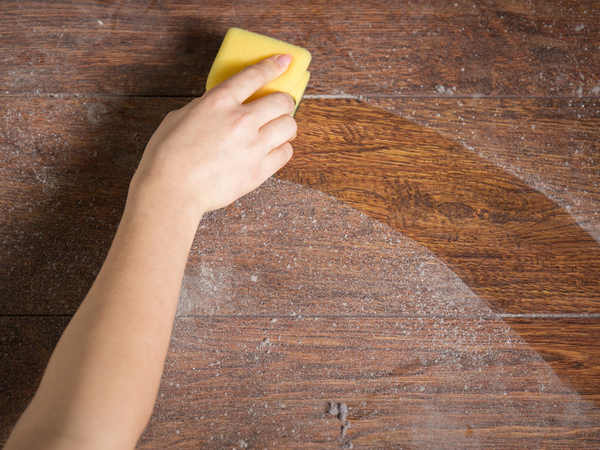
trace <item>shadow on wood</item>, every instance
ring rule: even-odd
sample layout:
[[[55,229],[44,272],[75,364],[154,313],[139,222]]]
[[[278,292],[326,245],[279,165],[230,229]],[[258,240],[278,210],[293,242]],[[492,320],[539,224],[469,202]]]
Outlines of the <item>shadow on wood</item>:
[[[120,97],[105,97],[81,99],[18,99],[4,98],[0,106],[3,122],[0,132],[0,153],[2,157],[2,174],[0,185],[3,195],[0,201],[0,229],[3,235],[0,248],[5,256],[0,274],[1,314],[72,314],[85,295],[102,263],[120,218],[129,183],[148,140],[164,116],[171,110],[182,106],[191,99],[142,102]],[[160,95],[167,79],[170,84],[178,84],[178,77],[198,76],[200,81],[205,79],[223,36],[208,31],[211,27],[207,22],[182,18],[174,35],[168,34],[175,55],[168,63],[150,68],[130,67],[126,57],[117,64],[112,60],[103,76],[88,81],[88,71],[76,71],[68,80],[79,83],[102,83],[95,88],[98,93],[110,92],[126,78],[143,86],[142,97]],[[120,11],[118,7],[110,13],[123,19],[132,15],[132,10]],[[97,53],[82,56],[78,64],[97,60]],[[149,6],[147,19],[160,12]],[[118,34],[107,39],[121,41],[126,38]],[[204,92],[204,83],[198,82],[198,93]],[[52,92],[61,91],[61,86],[54,86]],[[136,36],[135,40],[148,40],[143,36]],[[68,15],[63,21],[76,20]]]
[[[2,360],[0,364],[0,442],[4,443],[16,422],[31,400],[40,381],[51,354],[70,318],[58,317],[53,318],[25,317],[18,318],[6,317],[0,317],[0,328],[2,332],[0,343],[0,351],[2,355]]]

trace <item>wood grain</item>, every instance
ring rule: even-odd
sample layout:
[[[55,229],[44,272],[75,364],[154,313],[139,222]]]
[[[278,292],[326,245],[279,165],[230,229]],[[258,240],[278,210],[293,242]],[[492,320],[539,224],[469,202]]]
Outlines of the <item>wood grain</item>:
[[[432,447],[442,439],[448,448],[491,448],[520,446],[526,448],[575,448],[595,445],[599,436],[599,411],[563,385],[545,363],[502,322],[494,319],[368,318],[293,318],[214,317],[177,318],[154,415],[138,448],[201,448],[245,448],[329,448],[352,444],[355,448]],[[47,355],[40,342],[55,340],[61,327],[67,324],[65,318],[1,318],[2,329],[9,330],[12,339],[1,341],[3,353],[18,367],[35,376],[24,379],[13,370],[7,371],[1,382],[13,404],[23,408],[34,389],[30,382],[38,375]],[[342,421],[328,412],[330,402],[347,404],[349,427],[342,438]],[[20,411],[14,408],[4,409],[1,443]]]
[[[307,93],[361,96],[420,96],[475,95],[598,96],[600,84],[600,54],[597,48],[600,32],[600,11],[595,1],[557,0],[534,3],[515,2],[508,0],[460,2],[451,1],[375,1],[358,2],[314,0],[301,3],[284,0],[267,0],[258,5],[253,1],[130,1],[110,2],[52,1],[4,1],[0,25],[3,53],[0,63],[0,91],[3,95],[60,93],[169,96],[194,96],[202,93],[209,68],[227,28],[236,26],[276,37],[307,48],[313,53],[312,78]]]
[[[502,322],[480,320],[399,319],[335,318],[280,318],[274,323],[269,319],[182,318],[177,322],[156,413],[141,443],[141,448],[157,448],[175,441],[183,447],[193,448],[198,445],[233,446],[241,440],[254,447],[326,448],[350,442],[357,448],[385,448],[400,446],[432,447],[443,438],[449,448],[485,447],[594,445],[600,435],[599,410],[573,396],[527,345],[497,339],[513,334]],[[342,439],[340,421],[326,413],[328,401],[348,404],[351,427]],[[231,420],[236,427],[222,426]],[[198,425],[208,433],[198,433]]]
[[[294,158],[277,176],[324,191],[413,238],[433,251],[457,273],[477,295],[486,300],[494,310],[516,313],[598,312],[600,307],[600,247],[567,213],[545,197],[491,163],[430,130],[357,101],[320,100],[305,104],[297,117],[303,128]]]
[[[295,157],[279,176],[329,193],[429,247],[482,298],[497,311],[517,313],[565,312],[580,313],[598,311],[600,259],[598,244],[579,228],[565,211],[509,174],[431,130],[359,102],[334,100],[306,100],[297,116],[302,132],[297,140]],[[129,180],[147,139],[166,112],[185,103],[185,99],[35,99],[27,100],[3,100],[2,174],[2,245],[8,262],[0,272],[4,314],[70,314],[75,310],[99,268],[118,222]]]
[[[600,141],[597,136],[600,125],[600,102],[596,99],[521,98],[517,99],[409,99],[393,99],[369,100],[369,103],[389,110],[410,120],[431,128],[455,142],[462,144],[479,156],[507,171],[556,202],[560,207],[571,214],[582,228],[600,242]]]
[[[525,340],[549,363],[562,380],[571,385],[586,398],[600,405],[600,345],[600,323],[599,319],[515,318],[504,318],[503,320]]]
[[[598,125],[600,9],[594,1],[556,0],[535,3],[500,1],[351,2],[314,0],[291,4],[288,0],[257,2],[128,1],[110,3],[63,1],[3,1],[0,30],[0,308],[0,318],[0,443],[32,395],[55,343],[95,276],[117,227],[129,180],[150,135],[165,114],[203,92],[206,76],[226,29],[235,25],[307,47],[313,53],[312,78],[307,94],[359,97],[404,116],[404,120],[358,101],[305,99],[297,116],[301,131],[294,160],[281,176],[327,192],[397,230],[374,222],[320,193],[275,181],[230,208],[207,217],[192,248],[157,410],[139,447],[222,448],[393,448],[472,447],[576,448],[597,446],[600,397],[599,260],[600,213]],[[350,427],[342,438],[342,421],[327,412],[329,402],[348,404]],[[526,345],[504,323],[509,323],[531,346]],[[533,350],[544,356],[564,385]]]
[[[323,194],[290,183],[269,181],[258,190],[224,210],[206,217],[192,247],[183,284],[178,313],[182,315],[222,314],[251,316],[256,315],[368,317],[373,316],[404,316],[469,317],[492,314],[490,308],[480,299],[434,255],[413,241]]]

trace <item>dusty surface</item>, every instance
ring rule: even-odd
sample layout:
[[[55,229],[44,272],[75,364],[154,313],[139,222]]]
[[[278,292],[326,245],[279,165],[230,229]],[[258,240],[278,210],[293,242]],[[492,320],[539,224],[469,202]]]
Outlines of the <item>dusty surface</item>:
[[[600,11],[595,1],[411,1],[273,0],[268,2],[207,0],[90,2],[21,0],[4,2],[0,23],[0,114],[0,435],[3,440],[33,393],[56,341],[95,277],[117,227],[129,179],[152,132],[167,112],[202,94],[209,68],[227,28],[237,26],[306,47],[313,53],[312,80],[297,117],[305,126],[298,138],[296,180],[309,187],[333,187],[332,194],[393,227],[396,232],[312,190],[274,182],[228,209],[206,217],[192,250],[156,413],[140,445],[145,448],[435,448],[566,448],[598,447],[598,411],[582,398],[600,403],[600,305],[597,301],[600,199],[599,183]],[[367,152],[342,156],[340,151],[352,146],[395,158],[395,166],[366,163]],[[447,155],[461,156],[461,163],[449,168]],[[500,318],[511,322],[526,344]],[[391,125],[409,137],[388,133]],[[309,131],[307,125],[317,118],[320,126]],[[541,355],[566,384],[561,383]]]

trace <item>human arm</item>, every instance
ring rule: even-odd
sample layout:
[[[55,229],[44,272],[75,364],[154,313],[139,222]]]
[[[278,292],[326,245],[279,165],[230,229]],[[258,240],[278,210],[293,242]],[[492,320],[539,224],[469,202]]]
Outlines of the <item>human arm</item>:
[[[296,125],[290,114],[294,108],[294,101],[288,94],[276,93],[247,104],[242,102],[265,84],[285,71],[290,61],[284,56],[270,58],[241,72],[181,109],[169,114],[150,140],[131,184],[123,216],[106,260],[93,285],[56,346],[35,396],[10,436],[5,449],[130,449],[134,447],[151,415],[161,377],[186,260],[199,222],[204,213],[225,206],[254,189],[287,162],[292,155],[291,140],[295,137]]]

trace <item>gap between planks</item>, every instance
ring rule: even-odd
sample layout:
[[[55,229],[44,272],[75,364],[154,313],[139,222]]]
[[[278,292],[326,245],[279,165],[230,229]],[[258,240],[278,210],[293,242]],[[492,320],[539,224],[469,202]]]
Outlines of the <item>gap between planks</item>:
[[[543,313],[539,314],[535,313],[491,313],[493,314],[451,315],[430,314],[426,315],[416,314],[359,314],[345,315],[341,314],[335,315],[286,315],[282,314],[264,315],[227,314],[223,315],[178,315],[174,318],[213,318],[217,319],[236,318],[269,319],[328,319],[365,318],[363,319],[394,318],[401,319],[422,318],[435,319],[439,318],[450,319],[482,319],[486,320],[503,319],[600,319],[600,314]],[[18,315],[2,314],[0,318],[72,318],[72,314],[53,315],[41,314]]]
[[[492,95],[482,95],[478,94],[470,95],[443,95],[403,94],[392,95],[386,94],[353,95],[351,94],[305,94],[302,99],[339,99],[362,100],[367,101],[371,99],[445,99],[443,100],[454,99],[460,100],[469,99],[488,100],[519,99],[526,100],[537,99],[541,100],[546,99],[573,100],[600,99],[600,95]],[[145,95],[111,94],[91,93],[46,93],[24,94],[0,94],[0,98],[96,98],[128,98],[132,99],[141,98],[198,98],[192,95],[153,95],[151,94]]]

